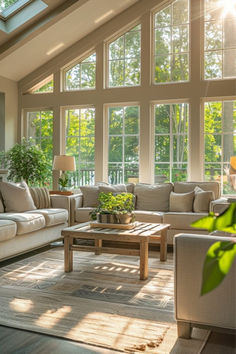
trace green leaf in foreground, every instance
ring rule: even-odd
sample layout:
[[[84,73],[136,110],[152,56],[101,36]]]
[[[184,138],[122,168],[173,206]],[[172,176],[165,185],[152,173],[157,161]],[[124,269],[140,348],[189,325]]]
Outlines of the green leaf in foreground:
[[[236,235],[236,202],[230,204],[229,208],[222,213],[221,215],[217,216],[215,214],[211,213],[207,216],[200,219],[192,223],[191,226],[195,228],[204,229],[208,230],[210,232],[217,230],[218,230],[230,233],[235,233]]]
[[[216,242],[208,249],[203,268],[203,276],[202,281],[201,296],[211,291],[217,287],[223,280],[225,276],[229,271],[233,263],[234,259],[236,255],[236,243],[230,241],[224,242]]]

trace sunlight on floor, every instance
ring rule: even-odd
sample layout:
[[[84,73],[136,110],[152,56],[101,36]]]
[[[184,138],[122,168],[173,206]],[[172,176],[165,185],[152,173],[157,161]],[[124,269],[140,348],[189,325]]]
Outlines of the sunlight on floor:
[[[24,299],[20,299],[16,298],[10,302],[10,308],[15,311],[20,312],[28,312],[32,309],[33,305],[33,302],[30,300]]]
[[[70,313],[72,309],[71,306],[63,306],[62,308],[56,309],[51,309],[46,312],[39,317],[37,321],[35,321],[35,324],[40,327],[45,328],[52,328],[60,321],[69,313]]]

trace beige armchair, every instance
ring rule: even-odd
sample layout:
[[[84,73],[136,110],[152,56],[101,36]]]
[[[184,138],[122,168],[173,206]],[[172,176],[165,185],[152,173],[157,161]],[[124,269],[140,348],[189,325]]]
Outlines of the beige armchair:
[[[215,289],[207,294],[201,296],[200,293],[202,277],[202,271],[206,253],[211,244],[217,241],[225,241],[232,240],[232,237],[228,237],[208,235],[184,234],[175,235],[175,314],[177,322],[178,332],[178,336],[184,338],[190,338],[192,327],[220,328],[231,332],[236,330],[236,260],[230,271],[220,285]]]

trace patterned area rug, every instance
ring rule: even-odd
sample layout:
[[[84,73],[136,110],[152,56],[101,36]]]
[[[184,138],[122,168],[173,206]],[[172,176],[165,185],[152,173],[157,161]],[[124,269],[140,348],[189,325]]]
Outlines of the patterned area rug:
[[[168,262],[160,262],[158,252],[151,253],[149,261],[149,279],[145,281],[139,281],[139,257],[121,256],[104,254],[96,256],[92,253],[74,253],[74,271],[70,273],[64,273],[63,249],[58,247],[0,268],[0,291],[1,295],[0,310],[0,324],[9,326],[57,336],[122,352],[169,353],[176,347],[176,327],[173,312],[173,254],[168,254]],[[195,342],[190,353],[199,353],[199,349],[204,341],[205,333],[196,333]]]

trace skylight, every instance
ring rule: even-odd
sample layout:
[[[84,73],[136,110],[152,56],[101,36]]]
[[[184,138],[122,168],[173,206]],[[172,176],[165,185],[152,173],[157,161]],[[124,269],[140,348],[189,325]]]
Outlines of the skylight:
[[[17,11],[24,7],[24,6],[32,1],[33,0],[0,0],[0,14],[3,18],[7,18],[7,17],[12,15]]]
[[[6,9],[10,7],[12,5],[18,2],[18,0],[0,0],[0,10],[1,12]]]

